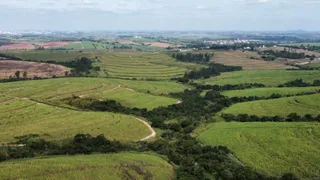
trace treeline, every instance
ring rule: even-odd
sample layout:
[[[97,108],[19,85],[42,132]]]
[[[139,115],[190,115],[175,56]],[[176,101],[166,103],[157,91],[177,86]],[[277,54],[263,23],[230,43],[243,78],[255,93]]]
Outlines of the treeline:
[[[260,117],[256,115],[240,114],[236,115],[230,114],[223,114],[220,116],[226,120],[226,121],[231,122],[229,121],[246,122],[320,122],[320,114],[317,116],[312,116],[311,114],[307,114],[303,116],[301,116],[296,113],[292,113],[287,116],[288,117],[272,116],[264,116]]]
[[[202,63],[208,63],[210,60],[214,55],[214,53],[209,54],[207,53],[204,54],[200,53],[195,54],[191,53],[174,53],[173,52],[172,57],[179,61],[185,62]]]
[[[277,87],[303,87],[316,86],[320,86],[320,80],[314,80],[313,83],[309,83],[305,82],[301,79],[295,79],[297,80],[290,81],[286,83],[280,85]]]
[[[299,45],[287,45],[283,47],[298,49],[301,49],[311,51],[320,51],[320,45],[318,46],[312,45],[306,44],[308,45],[300,44],[302,45],[297,46]]]
[[[210,90],[221,91],[236,90],[240,90],[252,88],[261,88],[266,86],[264,84],[256,83],[248,83],[232,85],[230,84],[226,84],[221,86],[217,85],[204,85],[193,83],[190,84],[193,85],[197,88],[195,89],[204,90]]]
[[[188,72],[185,73],[184,78],[193,79],[209,78],[212,76],[217,76],[221,74],[219,73],[225,72],[238,71],[242,70],[242,67],[240,66],[229,66],[221,64],[215,63],[210,63],[208,68],[202,68],[199,70],[195,70]]]
[[[263,56],[261,57],[266,57],[263,59],[268,60],[275,60],[276,56],[277,57],[292,59],[304,59],[306,57],[305,53],[298,53],[296,52],[288,51],[285,49],[282,51],[267,50],[260,52],[258,52],[258,53]]]
[[[118,46],[114,45],[113,48],[114,49],[133,49],[133,47],[128,45],[124,45]]]
[[[64,61],[64,62],[48,60],[50,61],[40,61],[42,62],[54,64],[57,64],[62,65],[67,67],[72,68],[71,73],[72,74],[65,74],[65,76],[80,76],[84,75],[89,74],[89,71],[93,69],[92,63],[93,63],[89,58],[85,57],[81,57],[81,58],[70,61]]]
[[[284,94],[286,95],[274,93],[271,95],[267,97],[261,96],[253,96],[237,97],[231,97],[230,100],[234,103],[246,102],[250,101],[265,100],[273,99],[277,99],[285,97],[300,96],[306,95],[310,95],[320,93],[320,89],[313,92],[302,92],[295,94]]]
[[[0,53],[0,57],[3,57],[10,60],[22,60],[22,59],[13,55],[3,54],[5,53]]]

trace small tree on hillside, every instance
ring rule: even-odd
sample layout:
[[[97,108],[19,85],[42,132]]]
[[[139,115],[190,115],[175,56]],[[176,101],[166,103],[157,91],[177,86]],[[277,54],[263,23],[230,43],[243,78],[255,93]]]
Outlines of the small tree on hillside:
[[[16,78],[19,79],[20,79],[20,71],[16,71],[15,74]]]
[[[27,77],[27,72],[25,70],[23,73],[23,78],[26,79]]]

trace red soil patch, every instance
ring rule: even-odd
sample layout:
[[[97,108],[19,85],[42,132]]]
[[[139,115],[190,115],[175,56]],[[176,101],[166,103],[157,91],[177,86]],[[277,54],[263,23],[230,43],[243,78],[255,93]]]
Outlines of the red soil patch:
[[[151,46],[165,48],[170,47],[168,46],[174,47],[174,45],[168,43],[156,42],[152,42],[148,43],[144,43],[150,45]]]
[[[0,50],[15,50],[30,49],[34,49],[37,47],[35,46],[40,46],[46,48],[46,49],[49,48],[59,47],[67,45],[74,42],[19,42],[21,43],[16,43],[8,44],[1,46],[0,45]]]
[[[44,42],[38,43],[39,42],[35,43],[33,43],[39,46],[41,46],[45,48],[51,48],[65,46],[71,43],[72,42]]]
[[[22,61],[8,60],[0,60],[0,78],[9,78],[9,76],[15,77],[15,73],[16,71],[20,71],[21,72],[20,76],[22,77],[22,72],[26,71],[29,78],[30,77],[31,78],[35,76],[46,78],[48,77],[52,77],[53,75],[58,76],[64,76],[65,71],[70,71],[70,69],[66,67],[59,65],[45,63],[31,62]]]
[[[34,49],[35,47],[32,43],[28,42],[21,42],[22,43],[5,44],[7,45],[0,46],[0,50],[10,50],[25,49]]]

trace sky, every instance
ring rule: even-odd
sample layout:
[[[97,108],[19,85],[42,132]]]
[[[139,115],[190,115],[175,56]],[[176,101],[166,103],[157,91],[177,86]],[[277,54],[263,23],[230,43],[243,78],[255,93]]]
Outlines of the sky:
[[[268,31],[299,30],[320,31],[320,0],[0,0],[0,30],[63,30],[72,31],[121,30],[149,30],[153,31],[170,30],[185,30],[226,31],[242,30],[245,31]]]

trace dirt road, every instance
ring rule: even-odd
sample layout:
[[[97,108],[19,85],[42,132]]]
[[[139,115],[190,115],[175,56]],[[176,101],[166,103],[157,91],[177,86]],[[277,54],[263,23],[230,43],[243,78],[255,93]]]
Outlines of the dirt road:
[[[137,118],[135,118],[146,125],[151,132],[151,134],[150,135],[145,137],[139,140],[141,141],[145,141],[156,136],[156,133],[149,123],[141,119]]]

